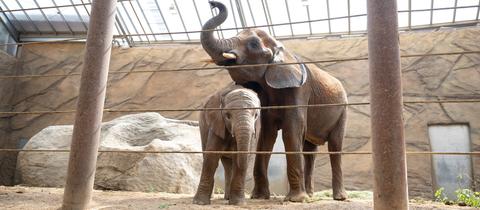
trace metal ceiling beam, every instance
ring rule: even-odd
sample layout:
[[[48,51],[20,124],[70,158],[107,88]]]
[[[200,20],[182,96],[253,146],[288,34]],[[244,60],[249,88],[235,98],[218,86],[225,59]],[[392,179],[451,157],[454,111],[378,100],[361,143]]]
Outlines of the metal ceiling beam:
[[[170,33],[170,32],[167,22],[166,22],[164,17],[163,12],[162,12],[158,2],[158,0],[154,0],[155,3],[161,17],[167,31],[168,34],[169,32],[168,36],[169,35],[171,40],[173,41],[173,38],[171,34]]]
[[[267,15],[267,12],[266,7],[264,1],[265,0],[260,0],[262,4],[262,6],[264,13],[265,19],[267,24],[271,24],[271,23]],[[272,31],[273,27],[267,27],[269,31],[269,34],[272,34],[274,37],[275,35],[273,30],[273,34]]]
[[[83,19],[78,10],[77,7],[73,7],[77,15],[77,16],[82,23],[84,27],[85,31],[89,30],[88,29],[88,26],[86,25],[86,21]],[[73,0],[70,0],[70,1],[72,5],[74,4]]]
[[[147,33],[142,23],[142,22],[139,17],[131,1],[128,1],[130,6],[131,7],[135,17],[136,17],[137,20],[140,26],[140,27],[145,34]],[[148,36],[145,36],[145,39],[146,37],[148,43],[150,43],[150,40]]]
[[[240,22],[242,27],[248,26],[247,25],[245,18],[242,4],[240,0],[235,0],[237,8],[239,19],[240,17]]]
[[[135,33],[139,34],[139,33],[131,17],[130,16],[129,14],[128,16],[128,12],[123,3],[123,1],[118,3],[120,4],[119,5],[121,5],[121,9],[122,7],[125,12],[126,15],[127,13],[127,18],[130,22],[132,26],[134,26],[133,28],[135,32]],[[138,40],[143,41],[142,37],[140,36],[137,37],[140,39]],[[119,13],[120,14],[121,14],[120,10]],[[117,7],[118,8],[118,4]]]
[[[288,19],[290,23],[292,22],[291,19],[290,13],[289,9],[288,0],[283,1],[285,2],[285,3],[287,14]],[[294,36],[293,27],[291,23],[289,26],[290,27],[291,35]]]
[[[186,26],[180,10],[180,8],[179,8],[176,0],[173,0],[174,4],[175,4],[175,8],[177,9],[179,17],[185,32],[186,32],[187,39],[190,40],[191,40],[189,34]]]
[[[230,6],[232,13],[232,15],[234,22],[235,27],[238,28],[237,19],[236,21],[235,11],[233,5],[232,0],[228,1],[230,2]],[[239,30],[239,29],[236,30],[238,34]],[[244,27],[243,24],[242,27]],[[239,15],[240,17],[240,14]],[[241,20],[241,17],[240,18]]]
[[[56,9],[58,14],[60,15],[63,21],[67,27],[69,31],[70,31],[73,36],[75,33],[70,26],[66,20],[63,14],[58,7]],[[55,0],[51,0],[56,7],[57,5],[56,3]]]
[[[332,33],[331,26],[331,17],[330,12],[330,8],[329,4],[330,6],[329,0],[326,0],[327,17],[328,21],[327,20],[328,24],[328,29],[329,33]]]
[[[51,29],[56,33],[57,33],[57,31],[48,18],[44,12],[43,9],[39,9],[40,11],[40,12],[44,18],[47,22]],[[33,0],[33,1],[37,7],[41,8],[40,7],[40,6],[37,1],[38,0]]]
[[[430,13],[430,25],[434,24],[433,23],[433,12],[434,4],[434,0],[431,0],[431,6],[430,10],[431,8]]]
[[[37,32],[41,34],[42,33],[36,24],[32,21],[30,17],[26,12],[26,11],[23,10],[24,15],[25,15],[29,22],[30,22]],[[15,0],[16,4],[22,9],[23,9],[23,7],[19,2],[18,0]]]
[[[121,22],[118,16],[118,11],[117,9],[117,14],[115,18],[115,22],[118,24],[120,31],[119,31],[124,37],[124,39],[127,43],[129,47],[132,47],[132,44],[130,40],[131,38],[127,36],[127,34],[121,23]]]
[[[43,11],[49,9],[56,9],[70,32],[70,37],[77,37],[76,34],[81,36],[85,34],[87,21],[85,13],[79,11],[83,7],[88,17],[91,13],[87,7],[92,3],[88,0],[80,0],[80,3],[70,0],[68,5],[59,5],[53,0],[55,6],[44,6],[37,0],[36,1],[38,8],[23,8],[19,0],[12,0],[13,3],[17,2],[19,9],[9,9],[3,0],[0,0],[0,13],[3,13],[4,19],[2,24],[6,25],[11,35],[15,34],[16,40],[21,40],[25,37],[31,37],[36,36],[39,38],[69,37],[67,33],[53,27],[57,25],[56,21],[49,20],[47,16]],[[198,33],[198,31],[193,31],[185,25],[184,17],[176,1],[174,2],[181,20],[172,20],[166,21],[161,10],[158,0],[153,0],[158,10],[166,29],[158,33],[153,31],[154,28],[144,10],[146,6],[141,4],[143,0],[117,0],[118,4],[118,15],[115,25],[120,38],[128,37],[127,41],[129,45],[134,45],[134,39],[141,43],[145,42],[162,42],[169,36],[171,41],[175,41],[171,34],[185,34],[186,38],[179,37],[175,39],[181,39],[190,40],[190,33]],[[227,26],[219,27],[218,36],[223,38],[223,30],[234,30],[239,31],[246,27],[253,27],[245,20],[247,9],[250,14],[254,26],[267,28],[274,37],[278,31],[274,28],[282,25],[290,27],[290,37],[305,36],[314,35],[315,36],[324,34],[312,34],[316,26],[311,23],[316,22],[329,22],[328,27],[328,32],[333,35],[345,34],[345,33],[332,32],[331,20],[344,19],[348,20],[348,30],[346,34],[350,33],[357,33],[362,31],[352,31],[351,18],[367,16],[366,14],[356,15],[351,15],[351,9],[350,0],[347,0],[347,7],[348,15],[340,17],[330,17],[330,0],[324,0],[328,4],[327,13],[328,18],[323,19],[311,20],[309,16],[310,10],[307,5],[307,20],[302,23],[308,23],[309,31],[304,34],[298,34],[293,29],[293,25],[299,24],[303,21],[296,22],[292,22],[291,18],[295,15],[289,6],[292,6],[290,0],[285,0],[285,5],[287,8],[287,15],[290,17],[287,23],[274,24],[271,16],[277,11],[271,11],[268,4],[273,2],[266,0],[260,0],[263,8],[263,14],[268,24],[258,25],[258,19],[255,19],[250,1],[246,0],[248,8],[244,10],[242,3],[246,1],[238,0],[229,0],[230,4],[230,8],[233,15],[235,27],[233,28]],[[412,1],[408,0],[409,4],[407,10],[399,10],[398,13],[408,13],[408,29],[421,28],[425,28],[425,26],[412,25],[412,12],[430,12],[430,21],[428,26],[437,27],[433,22],[434,11],[447,10],[454,10],[456,15],[458,9],[475,8],[476,18],[478,23],[478,14],[480,10],[480,3],[475,5],[459,6],[456,4],[452,7],[434,8],[434,0],[430,1],[430,8],[422,9],[412,9]],[[75,25],[78,20],[70,21],[60,8],[72,8],[76,11],[71,15],[75,15],[81,20],[77,23],[82,24],[85,31],[75,31],[75,27],[82,27]],[[184,30],[171,32],[168,26],[170,24],[181,24]],[[195,0],[192,0],[196,15],[199,24],[203,25]],[[33,15],[29,11],[37,11],[42,14],[38,17]],[[44,23],[48,23],[51,28],[39,27]],[[455,22],[441,23],[444,25],[450,25]],[[453,21],[458,22],[455,16]],[[54,36],[56,31],[59,36]],[[49,31],[42,31],[39,29],[44,29]],[[216,11],[212,11],[214,16]],[[33,29],[28,24],[33,25]]]
[[[1,15],[3,16],[0,20],[1,23],[5,28],[8,32],[12,39],[16,42],[20,41],[19,40],[19,33],[11,23],[8,18],[7,18],[5,14],[2,13]]]
[[[480,0],[479,1],[477,9],[476,20],[479,20],[480,10]]]
[[[255,26],[257,25],[255,20],[255,16],[253,14],[250,2],[250,0],[247,0],[247,4],[249,11],[250,14],[252,19],[253,25]]]
[[[4,27],[5,27],[9,34],[15,42],[18,42],[19,33],[16,28],[14,24],[13,24],[5,13],[0,13],[2,17],[0,19],[1,22]]]
[[[272,19],[270,13],[269,5],[268,4],[268,0],[262,0],[262,4],[266,17],[268,18],[267,21],[268,24],[273,24]],[[276,37],[275,33],[275,29],[273,25],[272,28],[271,26],[272,30],[272,32],[271,30],[273,37]],[[263,3],[264,1],[264,5]]]
[[[25,31],[25,30],[21,24],[16,18],[14,14],[11,12],[7,12],[10,13],[11,18],[12,16],[13,21],[18,23],[18,25],[16,25],[12,23],[11,23],[15,28],[18,32],[17,26],[18,26],[20,31]],[[7,10],[9,10],[8,6],[6,5],[8,4],[5,4],[4,0],[0,0],[0,1]],[[10,21],[8,22],[12,22],[7,18],[9,17],[5,17]],[[3,9],[1,6],[0,9],[2,9],[3,11]],[[6,15],[4,11],[3,14],[5,14]]]

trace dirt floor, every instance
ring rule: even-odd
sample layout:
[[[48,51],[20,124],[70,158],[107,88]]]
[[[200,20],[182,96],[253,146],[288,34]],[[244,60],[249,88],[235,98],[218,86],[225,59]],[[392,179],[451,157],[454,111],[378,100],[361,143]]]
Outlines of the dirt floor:
[[[283,202],[283,196],[276,196],[269,200],[247,200],[247,205],[238,207],[226,205],[227,201],[223,200],[221,194],[216,194],[212,200],[212,204],[207,206],[201,206],[192,204],[192,199],[193,195],[183,194],[157,193],[133,192],[105,191],[99,191],[95,190],[93,196],[92,209],[104,210],[145,209],[293,209],[297,210],[302,209],[314,209],[341,210],[354,209],[359,210],[368,209],[372,209],[372,203],[371,199],[365,199],[365,196],[356,196],[354,192],[348,193],[354,196],[347,201],[340,202],[332,200],[327,196],[316,194],[315,199],[305,203],[299,203]],[[11,187],[0,186],[0,209],[57,209],[61,206],[63,190],[62,188],[45,188],[23,187],[19,186]],[[454,206],[448,206],[438,203],[423,201],[412,201],[409,208],[413,210],[436,209],[473,209],[473,208]]]

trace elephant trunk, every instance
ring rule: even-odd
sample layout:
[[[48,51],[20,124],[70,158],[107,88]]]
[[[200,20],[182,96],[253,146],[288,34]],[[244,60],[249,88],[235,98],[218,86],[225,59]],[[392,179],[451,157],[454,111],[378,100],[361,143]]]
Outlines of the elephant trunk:
[[[225,5],[219,2],[214,1],[209,1],[212,8],[219,8],[219,14],[214,17],[210,19],[203,25],[201,35],[200,33],[200,38],[202,46],[205,50],[210,56],[217,65],[226,65],[229,58],[224,57],[223,53],[227,52],[235,48],[239,44],[239,40],[236,36],[229,39],[216,39],[213,34],[213,30],[221,24],[227,19],[228,13]]]
[[[234,130],[236,139],[237,149],[239,151],[249,151],[253,140],[254,132],[254,121],[251,119],[246,119],[249,117],[247,116],[242,120],[241,120],[235,125]],[[237,163],[236,163],[240,169],[243,169],[240,171],[246,171],[248,167],[248,154],[238,154]]]

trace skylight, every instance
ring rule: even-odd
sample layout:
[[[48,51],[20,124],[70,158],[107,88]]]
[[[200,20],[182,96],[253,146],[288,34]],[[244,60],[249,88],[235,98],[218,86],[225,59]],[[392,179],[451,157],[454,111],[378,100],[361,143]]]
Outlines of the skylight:
[[[216,34],[221,37],[229,37],[235,35],[242,27],[259,26],[276,37],[285,37],[310,36],[330,34],[341,34],[362,33],[366,31],[366,0],[219,0],[229,8],[229,16],[226,22],[221,26],[222,30]],[[207,0],[119,0],[117,7],[117,14],[115,28],[116,39],[130,45],[141,44],[148,44],[165,41],[194,41],[199,39],[199,31],[202,25],[218,11],[211,10]],[[89,20],[91,0],[0,0],[0,6],[4,15],[2,19],[5,25],[10,25],[12,36],[18,37],[21,42],[35,39],[79,37],[85,37]],[[450,25],[461,23],[478,23],[480,0],[398,0],[399,22],[399,27],[407,29],[423,26]]]

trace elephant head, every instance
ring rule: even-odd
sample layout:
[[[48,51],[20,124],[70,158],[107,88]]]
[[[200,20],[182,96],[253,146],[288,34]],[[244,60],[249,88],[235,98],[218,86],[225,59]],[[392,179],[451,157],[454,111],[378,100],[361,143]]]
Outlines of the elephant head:
[[[214,37],[213,30],[225,21],[228,15],[226,7],[221,2],[210,1],[210,7],[219,9],[219,14],[205,23],[202,29],[201,38],[201,42],[203,47],[217,65],[226,66],[232,79],[238,84],[244,84],[248,82],[257,82],[261,84],[265,82],[272,88],[280,88],[299,87],[305,83],[307,75],[306,70],[299,65],[277,65],[231,68],[231,66],[239,65],[260,64],[280,64],[284,62],[292,62],[296,61],[295,57],[285,51],[283,45],[264,31],[259,29],[246,29],[240,32],[234,37],[227,39],[218,39]]]
[[[254,107],[260,107],[260,101],[257,95],[254,91],[236,86],[236,88],[228,92],[223,96],[221,98],[221,107],[227,109],[220,112],[216,111],[210,111],[208,121],[213,122],[210,126],[216,135],[223,139],[227,137],[226,135],[231,135],[236,142],[237,150],[240,151],[254,151],[256,148],[257,139],[260,132],[260,109],[248,109]],[[242,168],[247,168],[247,155],[240,155],[239,161],[237,164]]]

